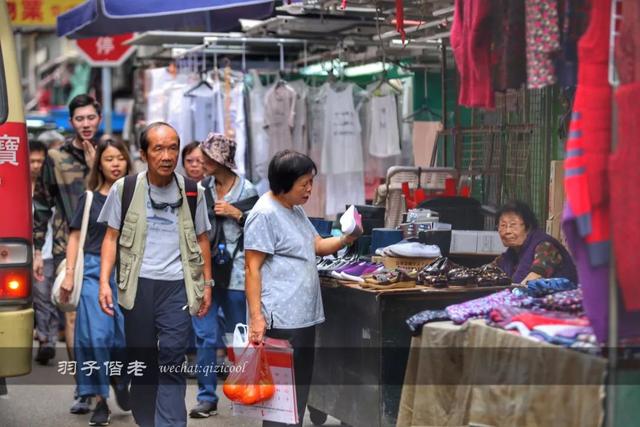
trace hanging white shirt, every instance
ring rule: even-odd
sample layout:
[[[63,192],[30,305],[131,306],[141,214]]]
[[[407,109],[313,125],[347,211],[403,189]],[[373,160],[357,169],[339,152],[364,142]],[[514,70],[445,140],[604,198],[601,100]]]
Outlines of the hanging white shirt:
[[[363,165],[361,130],[360,122],[354,106],[352,85],[348,85],[345,89],[338,92],[330,87],[327,88],[324,124],[324,133],[322,150],[321,169],[324,174],[340,174],[350,172],[363,171]]]
[[[267,91],[265,98],[265,105],[264,124],[268,136],[269,146],[269,159],[279,151],[293,148],[292,132],[294,127],[295,119],[295,114],[296,92],[286,84],[279,82]]]
[[[309,156],[315,163],[318,169],[318,173],[315,178],[311,195],[308,201],[304,206],[305,211],[311,217],[317,217],[324,218],[326,214],[325,210],[326,192],[326,177],[321,171],[321,158],[324,127],[324,120],[326,92],[327,84],[317,88],[313,87],[309,88],[308,95],[308,118]]]
[[[245,111],[244,110],[244,84],[240,82],[233,87],[231,95],[232,96],[231,109],[231,124],[236,143],[236,150],[234,159],[237,167],[236,172],[243,177],[246,173],[245,162],[246,151],[247,147],[246,138]]]
[[[166,89],[175,81],[175,77],[169,72],[166,67],[150,69],[145,71],[145,81],[147,89],[147,98],[146,119],[147,123],[152,123],[158,121],[166,121],[167,107]]]
[[[214,107],[213,88],[203,84],[202,85],[184,95],[190,100],[191,120],[192,133],[193,139],[201,142],[205,139],[209,132],[213,131],[212,126],[214,118]],[[185,141],[185,145],[192,141]]]
[[[398,125],[398,115],[395,95],[390,94],[382,96],[373,96],[369,102],[370,115],[369,120],[370,131],[369,132],[369,152],[372,156],[384,158],[401,154],[400,145],[400,139]]]
[[[295,111],[294,124],[292,136],[293,145],[293,149],[304,154],[309,154],[309,150],[307,126],[307,98],[309,89],[306,83],[302,80],[297,80],[289,83],[289,86],[296,92]]]
[[[329,218],[343,212],[347,209],[347,205],[361,205],[365,203],[365,189],[364,174],[362,170],[358,172],[351,172],[340,174],[334,174],[326,175],[325,217]]]
[[[256,182],[256,188],[259,194],[261,195],[268,191],[269,187],[267,177],[267,172],[269,159],[268,137],[264,127],[264,106],[267,89],[261,82],[259,76],[255,70],[251,70],[253,86],[249,93],[249,103],[250,113],[249,124],[251,135],[251,143],[252,177],[253,181]]]

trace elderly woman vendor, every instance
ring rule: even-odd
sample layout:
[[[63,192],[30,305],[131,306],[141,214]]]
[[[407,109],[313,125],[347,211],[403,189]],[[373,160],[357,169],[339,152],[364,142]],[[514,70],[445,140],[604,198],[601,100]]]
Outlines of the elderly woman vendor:
[[[506,274],[512,278],[513,283],[523,283],[540,278],[558,277],[565,278],[577,284],[577,274],[575,265],[570,255],[560,242],[538,228],[538,223],[534,214],[528,205],[518,201],[507,202],[500,210],[498,218],[498,231],[503,244],[507,247],[506,251],[495,260],[494,264],[501,268]]]

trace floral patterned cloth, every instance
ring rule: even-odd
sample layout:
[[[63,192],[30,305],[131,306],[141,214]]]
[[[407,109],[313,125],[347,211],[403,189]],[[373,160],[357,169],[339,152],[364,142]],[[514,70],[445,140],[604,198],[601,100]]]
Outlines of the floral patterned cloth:
[[[453,305],[447,306],[446,311],[452,321],[458,325],[472,318],[484,317],[488,315],[492,309],[505,305],[512,306],[520,306],[522,301],[522,297],[515,295],[508,289],[480,298]]]
[[[445,310],[425,310],[414,315],[408,318],[406,322],[413,334],[416,335],[420,333],[424,324],[431,322],[449,320],[449,316]]]
[[[560,49],[560,34],[559,30],[557,0],[526,0],[525,10],[526,14],[526,29],[527,81],[529,89],[539,89],[555,83],[556,79],[554,64],[552,57],[554,53]]]
[[[576,314],[583,314],[583,297],[581,289],[576,289],[556,293],[540,298],[529,298],[524,300],[523,306],[528,307],[533,307]]]

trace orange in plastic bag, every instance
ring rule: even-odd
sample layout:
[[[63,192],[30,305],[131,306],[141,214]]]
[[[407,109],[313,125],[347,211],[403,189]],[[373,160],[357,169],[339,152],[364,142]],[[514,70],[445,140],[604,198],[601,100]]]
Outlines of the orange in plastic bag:
[[[275,393],[275,388],[268,362],[265,348],[263,342],[257,346],[250,344],[246,347],[237,359],[234,365],[234,370],[230,373],[225,382],[223,388],[224,394],[232,401],[246,405],[252,405],[270,399]]]

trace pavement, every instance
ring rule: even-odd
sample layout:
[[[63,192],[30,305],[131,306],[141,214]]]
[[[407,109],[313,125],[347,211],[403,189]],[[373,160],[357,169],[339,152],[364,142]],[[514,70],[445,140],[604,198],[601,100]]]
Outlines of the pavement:
[[[50,361],[50,366],[42,366],[33,361],[31,373],[26,376],[7,379],[8,394],[0,397],[0,427],[50,426],[62,426],[66,427],[87,426],[91,414],[75,415],[68,413],[73,401],[74,386],[71,377],[62,382],[57,371],[58,361],[66,360],[66,349],[63,343],[58,343],[55,361]],[[219,389],[218,415],[203,419],[188,419],[187,427],[220,426],[259,427],[262,421],[232,416],[232,404]],[[122,412],[111,396],[107,402],[112,412],[110,425],[115,427],[136,425],[130,412]],[[195,380],[188,380],[186,399],[187,410],[196,404],[197,385]],[[329,417],[324,426],[340,426],[340,420]],[[307,410],[303,426],[312,426]]]

